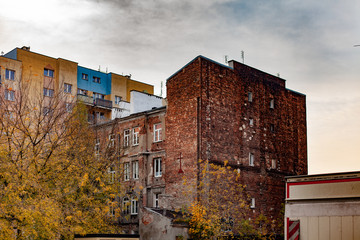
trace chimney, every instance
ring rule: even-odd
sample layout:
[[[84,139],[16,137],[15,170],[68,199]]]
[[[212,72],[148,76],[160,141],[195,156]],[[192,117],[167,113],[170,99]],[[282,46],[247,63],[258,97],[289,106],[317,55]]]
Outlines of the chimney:
[[[30,46],[24,46],[20,49],[27,51],[30,51]]]

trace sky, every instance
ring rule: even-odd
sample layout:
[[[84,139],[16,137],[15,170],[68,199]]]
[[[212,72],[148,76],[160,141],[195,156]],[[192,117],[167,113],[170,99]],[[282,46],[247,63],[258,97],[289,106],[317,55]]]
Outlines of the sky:
[[[241,52],[244,51],[244,60],[245,64],[285,79],[287,88],[306,94],[307,100],[308,162],[309,174],[355,171],[360,171],[360,47],[353,46],[360,43],[360,1],[354,0],[202,0],[30,0],[2,1],[0,11],[0,52],[6,53],[16,47],[30,46],[32,51],[57,58],[59,57],[77,62],[80,66],[127,75],[131,73],[132,79],[155,85],[155,94],[161,94],[161,82],[165,83],[167,78],[199,54],[224,64],[225,55],[230,60],[242,61]]]

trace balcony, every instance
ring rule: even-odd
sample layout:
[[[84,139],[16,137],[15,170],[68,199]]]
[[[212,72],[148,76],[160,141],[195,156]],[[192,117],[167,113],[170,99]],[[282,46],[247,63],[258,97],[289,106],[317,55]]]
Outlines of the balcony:
[[[108,109],[112,109],[112,101],[103,99],[96,98],[95,100],[93,97],[91,97],[84,95],[78,94],[77,96],[77,100],[84,103],[84,104],[88,105],[95,106]]]

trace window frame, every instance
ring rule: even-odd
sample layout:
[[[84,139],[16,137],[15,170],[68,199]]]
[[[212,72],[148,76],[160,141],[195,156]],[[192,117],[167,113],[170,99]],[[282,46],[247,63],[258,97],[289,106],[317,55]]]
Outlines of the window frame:
[[[114,99],[115,104],[119,105],[121,101],[121,97],[119,96],[115,96],[115,101]]]
[[[48,97],[53,98],[54,96],[54,89],[45,88],[44,86],[43,91],[44,97]]]
[[[270,99],[269,107],[270,109],[274,109],[275,107],[275,102],[273,97],[272,99]]]
[[[136,161],[132,161],[132,175],[133,179],[139,179],[139,162],[137,159]]]
[[[94,83],[98,83],[101,84],[101,78],[96,76],[93,76],[93,81]]]
[[[122,203],[122,213],[125,215],[129,215],[131,211],[130,208],[131,208],[130,203],[130,201],[128,197],[124,197]]]
[[[161,193],[154,193],[154,198],[153,207],[155,208],[159,208],[160,206],[160,204],[159,197]]]
[[[139,144],[139,137],[140,127],[134,127],[136,128],[132,128],[132,146],[138,146]]]
[[[248,102],[253,102],[253,94],[250,90],[248,93]]]
[[[129,147],[130,143],[130,129],[125,129],[124,132],[124,137],[123,135],[124,139],[124,143],[123,146],[125,147]]]
[[[271,162],[271,169],[276,169],[277,167],[277,163],[276,159],[272,159]]]
[[[72,92],[72,84],[64,83],[64,92],[67,93],[71,94]]]
[[[84,73],[82,73],[82,80],[88,81],[88,74]]]
[[[53,78],[54,76],[54,70],[49,69],[45,68],[44,69],[44,76],[47,77]]]
[[[257,208],[256,207],[256,204],[255,206],[256,202],[255,198],[251,198],[250,208],[253,209]]]
[[[154,177],[162,177],[162,158],[160,157],[156,158],[153,159],[154,167]]]
[[[78,88],[77,90],[77,94],[81,95],[86,96],[88,95],[88,91],[83,89]]]
[[[249,126],[252,127],[254,126],[254,119],[253,118],[249,118]]]
[[[139,205],[138,207],[139,203],[137,198],[132,198],[131,201],[130,214],[133,215],[138,215]]]
[[[15,101],[15,91],[13,90],[5,89],[4,94],[5,100],[10,101]]]
[[[108,167],[109,180],[108,178],[109,185],[110,184],[116,183],[115,182],[115,178],[116,172],[113,166],[112,166]]]
[[[254,153],[249,153],[249,166],[255,166],[255,158]]]
[[[95,155],[99,155],[100,153],[100,139],[98,138],[96,138],[95,141],[94,149]]]
[[[130,179],[130,163],[128,162],[124,162],[123,164],[124,170],[123,168],[124,172],[124,181],[129,181]]]
[[[154,127],[153,134],[154,136],[153,141],[156,142],[161,142],[162,140],[162,123],[160,122],[161,123],[157,123],[152,126]],[[160,126],[160,128],[157,128],[157,126]]]
[[[110,133],[108,137],[109,141],[109,147],[111,148],[115,147],[115,134],[111,133],[111,135]]]
[[[14,81],[15,79],[15,70],[10,69],[6,68],[5,71],[5,78],[6,80],[10,80]]]

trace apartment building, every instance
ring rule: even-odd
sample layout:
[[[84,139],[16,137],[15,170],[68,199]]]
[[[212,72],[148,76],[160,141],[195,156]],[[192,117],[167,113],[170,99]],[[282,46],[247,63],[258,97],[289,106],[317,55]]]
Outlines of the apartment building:
[[[122,215],[131,217],[117,219],[126,233],[140,233],[141,239],[174,239],[182,237],[186,239],[188,235],[186,229],[173,221],[180,209],[198,198],[196,191],[191,195],[183,195],[187,188],[198,185],[203,167],[199,160],[220,165],[226,163],[241,174],[241,183],[245,186],[244,190],[249,197],[248,202],[250,209],[246,214],[248,219],[255,219],[263,214],[273,224],[272,233],[281,234],[283,229],[276,224],[282,221],[281,211],[285,197],[285,176],[292,176],[307,173],[306,96],[286,88],[285,80],[235,61],[230,61],[228,66],[199,55],[167,79],[167,107],[151,109],[121,118],[105,124],[98,125],[97,130],[106,129],[104,139],[116,139],[119,153],[118,162],[111,174],[116,174],[127,189],[125,196],[118,196]],[[184,178],[188,184],[184,185]]]
[[[30,98],[35,102],[40,96],[44,96],[44,112],[51,108],[50,103],[52,98],[60,93],[63,93],[61,97],[64,101],[64,105],[70,109],[72,104],[77,101],[83,102],[88,107],[89,113],[89,121],[93,123],[109,120],[129,114],[130,92],[133,90],[153,94],[153,86],[145,83],[140,82],[130,79],[130,76],[124,76],[113,73],[107,73],[79,66],[77,62],[71,61],[61,58],[54,58],[30,51],[30,47],[24,47],[20,48],[16,48],[0,57],[1,68],[0,73],[4,76],[4,80],[9,80],[13,82],[7,82],[10,93],[8,95],[15,100],[16,91],[20,90],[18,86],[20,82],[29,89],[28,93]],[[17,81],[17,86],[13,86]]]

